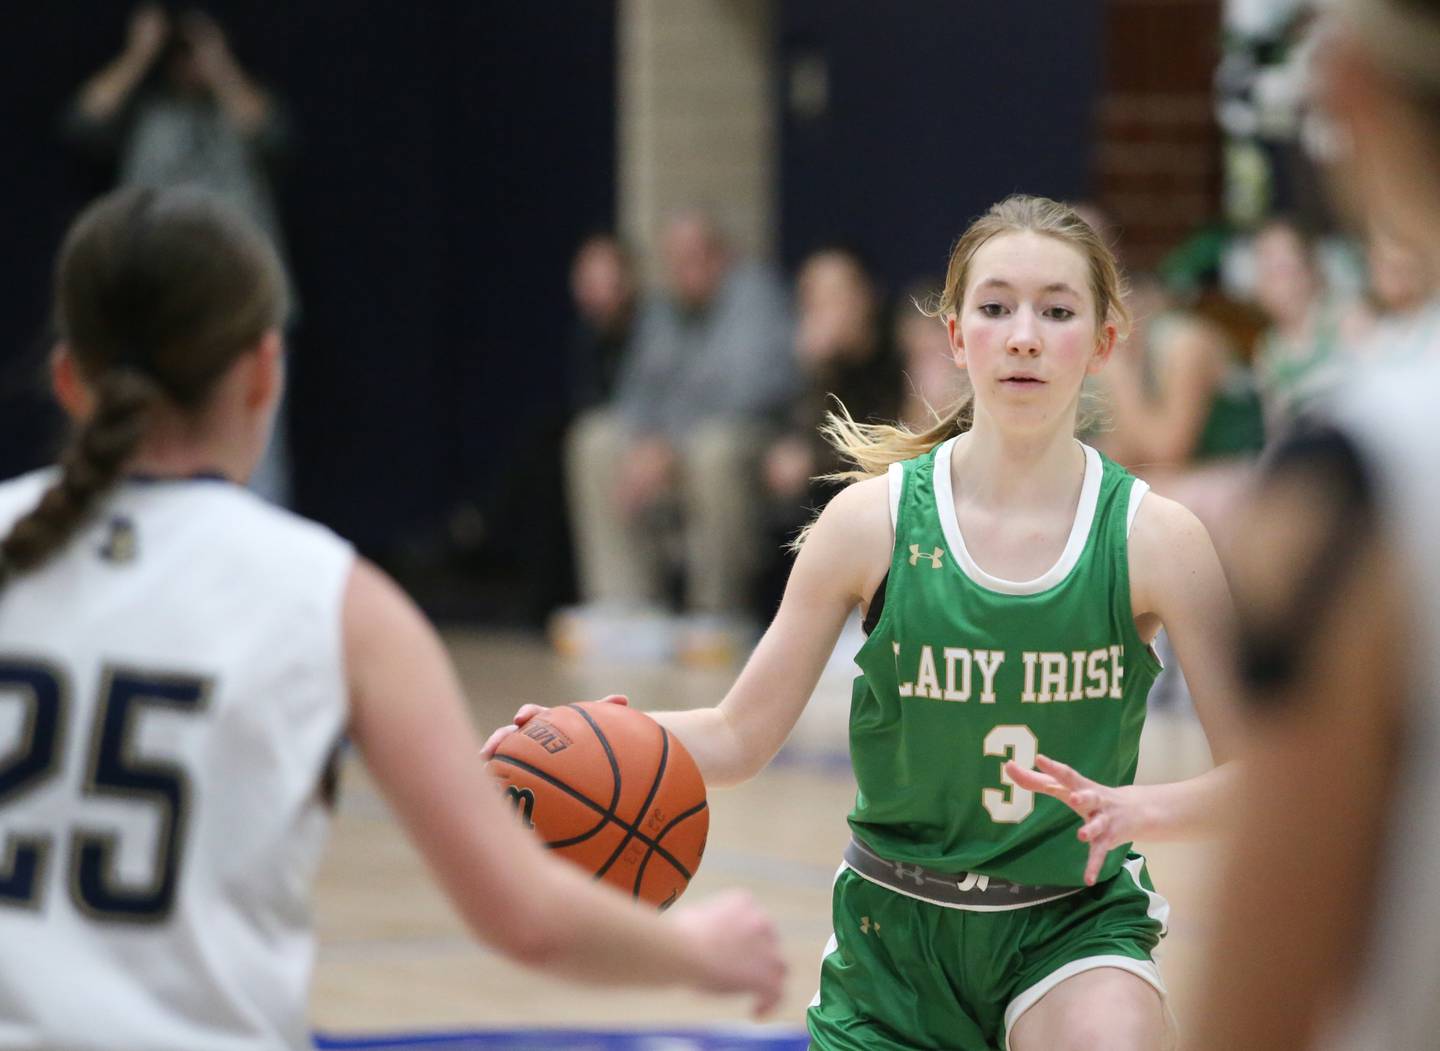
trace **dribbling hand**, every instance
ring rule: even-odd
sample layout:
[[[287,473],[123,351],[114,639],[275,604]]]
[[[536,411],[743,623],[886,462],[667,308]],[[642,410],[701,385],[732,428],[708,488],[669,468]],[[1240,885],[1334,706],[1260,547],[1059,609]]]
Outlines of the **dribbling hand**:
[[[543,706],[527,702],[518,709],[510,724],[503,725],[493,732],[481,747],[481,758],[487,761],[492,758],[502,742],[536,716],[544,713],[550,709]],[[628,697],[611,694],[600,699],[600,703],[609,703],[628,705]]]
[[[701,968],[701,989],[715,993],[745,993],[754,997],[753,1014],[758,1019],[773,1011],[780,999],[787,967],[780,953],[778,934],[774,923],[746,891],[730,891],[697,905],[678,908],[666,916],[666,921],[680,926],[693,946],[695,958]]]
[[[1090,845],[1084,876],[1085,885],[1095,885],[1107,854],[1116,847],[1134,840],[1141,826],[1141,811],[1134,786],[1110,787],[1088,779],[1070,767],[1041,754],[1036,759],[1036,769],[1027,769],[1010,760],[1003,767],[1005,774],[1021,788],[1058,799],[1082,817],[1083,823],[1076,837]]]

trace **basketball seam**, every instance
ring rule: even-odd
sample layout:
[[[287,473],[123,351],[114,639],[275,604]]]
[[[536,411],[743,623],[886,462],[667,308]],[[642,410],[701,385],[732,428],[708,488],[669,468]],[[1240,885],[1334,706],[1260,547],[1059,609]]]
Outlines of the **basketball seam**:
[[[608,808],[608,815],[618,816],[618,808],[622,791],[622,782],[619,764],[611,745],[595,720],[583,708],[576,704],[565,705],[575,711],[587,722],[595,734],[605,753],[612,772],[613,786],[612,798]]]
[[[553,786],[583,805],[599,813],[607,813],[602,806],[546,772],[525,761],[501,754],[496,754],[491,761],[505,763],[526,771]],[[663,857],[689,878],[691,874],[681,862],[652,839],[616,816],[607,818],[625,830],[634,832],[635,838],[650,847],[656,853]],[[553,848],[554,844],[544,843],[547,848]]]
[[[662,750],[654,779],[647,795],[634,820],[637,829],[644,820],[657,794],[667,766],[669,749],[669,737],[664,728],[660,727]],[[634,837],[633,831],[625,836],[612,854],[596,873],[597,877],[605,875]],[[639,897],[639,886],[638,881],[632,889],[634,896]]]
[[[672,819],[657,835],[639,865],[636,882],[637,893],[650,859],[657,852],[668,861],[688,880],[693,878],[691,873],[659,845],[665,836],[674,828],[685,820],[707,809],[708,803],[703,801]]]

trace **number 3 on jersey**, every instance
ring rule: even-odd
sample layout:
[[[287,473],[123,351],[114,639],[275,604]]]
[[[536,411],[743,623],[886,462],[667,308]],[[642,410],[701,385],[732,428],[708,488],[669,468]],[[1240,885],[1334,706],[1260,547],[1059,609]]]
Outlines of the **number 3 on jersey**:
[[[1002,757],[1001,778],[1004,788],[986,788],[982,790],[982,802],[994,822],[1001,823],[1017,823],[1025,819],[1034,809],[1034,793],[1017,785],[1004,771],[1002,760],[1013,759],[1020,767],[1033,768],[1038,752],[1038,739],[1028,726],[1015,724],[1002,724],[992,728],[983,741],[984,755]]]

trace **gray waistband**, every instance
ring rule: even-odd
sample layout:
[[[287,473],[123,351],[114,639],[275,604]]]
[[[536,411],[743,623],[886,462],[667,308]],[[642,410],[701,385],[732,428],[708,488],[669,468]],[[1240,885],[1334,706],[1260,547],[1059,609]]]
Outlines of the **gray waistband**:
[[[890,861],[876,854],[853,837],[843,854],[845,864],[863,878],[901,894],[946,907],[979,911],[1007,910],[1032,906],[1066,897],[1083,889],[1079,887],[1025,885],[975,873],[944,873],[916,865]]]

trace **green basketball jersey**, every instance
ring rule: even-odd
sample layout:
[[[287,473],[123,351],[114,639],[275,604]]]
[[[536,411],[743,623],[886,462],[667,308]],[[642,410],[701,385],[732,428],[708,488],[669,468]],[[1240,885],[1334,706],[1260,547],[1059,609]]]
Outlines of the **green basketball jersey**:
[[[895,526],[895,545],[881,615],[855,659],[862,670],[851,696],[850,747],[859,792],[849,821],[857,837],[884,858],[941,870],[989,875],[1019,883],[1081,886],[1088,848],[1076,838],[1080,818],[1058,800],[1032,794],[1004,780],[1000,767],[1008,757],[1030,767],[1038,751],[1105,785],[1129,785],[1135,776],[1148,690],[1162,666],[1136,630],[1131,605],[1126,536],[1145,484],[1085,445],[1086,473],[1070,538],[1058,562],[1036,581],[1014,582],[991,577],[969,557],[957,522],[950,472],[953,438],[927,454],[891,468],[891,505]],[[1108,857],[1100,878],[1114,876],[1126,855],[1122,846]]]

